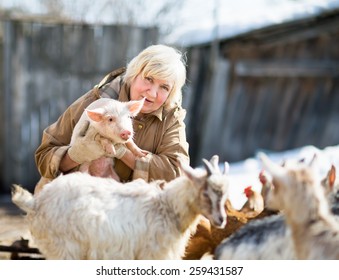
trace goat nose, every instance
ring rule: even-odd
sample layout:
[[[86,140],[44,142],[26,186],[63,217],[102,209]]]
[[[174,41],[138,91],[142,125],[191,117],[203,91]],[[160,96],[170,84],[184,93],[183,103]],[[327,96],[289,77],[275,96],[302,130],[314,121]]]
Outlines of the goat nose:
[[[120,133],[120,137],[124,140],[128,140],[130,138],[131,134],[131,132],[127,130],[125,130]]]

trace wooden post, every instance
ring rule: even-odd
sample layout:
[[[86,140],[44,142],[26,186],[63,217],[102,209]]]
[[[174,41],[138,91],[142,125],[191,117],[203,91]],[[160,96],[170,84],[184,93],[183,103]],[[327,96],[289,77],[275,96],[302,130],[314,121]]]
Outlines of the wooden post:
[[[3,133],[4,141],[4,149],[2,149],[3,153],[3,175],[2,173],[3,181],[3,190],[10,190],[11,178],[12,173],[11,171],[14,167],[11,157],[12,145],[11,141],[12,137],[11,121],[12,107],[12,66],[11,62],[12,56],[12,46],[13,24],[12,20],[7,20],[3,22],[4,45],[3,46],[3,73],[4,89],[3,88],[4,95],[4,101],[2,109],[4,113],[4,135]]]

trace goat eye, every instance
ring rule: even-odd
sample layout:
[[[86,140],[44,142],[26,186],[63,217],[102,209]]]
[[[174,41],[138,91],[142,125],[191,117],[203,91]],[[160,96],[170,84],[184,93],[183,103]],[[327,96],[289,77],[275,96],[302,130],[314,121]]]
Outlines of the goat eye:
[[[223,196],[222,195],[222,191],[215,191],[216,195],[219,197]]]

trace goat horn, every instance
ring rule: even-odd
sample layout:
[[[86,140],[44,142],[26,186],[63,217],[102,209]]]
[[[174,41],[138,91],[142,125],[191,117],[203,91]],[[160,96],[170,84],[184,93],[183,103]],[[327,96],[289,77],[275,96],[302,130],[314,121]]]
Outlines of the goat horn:
[[[219,164],[218,166],[219,161],[219,157],[218,155],[214,155],[211,159],[210,162],[213,167],[215,170],[219,170]]]
[[[205,159],[202,159],[207,172],[207,175],[210,176],[213,172],[213,167],[211,163]]]
[[[224,173],[226,176],[229,172],[230,167],[228,162],[224,162]]]

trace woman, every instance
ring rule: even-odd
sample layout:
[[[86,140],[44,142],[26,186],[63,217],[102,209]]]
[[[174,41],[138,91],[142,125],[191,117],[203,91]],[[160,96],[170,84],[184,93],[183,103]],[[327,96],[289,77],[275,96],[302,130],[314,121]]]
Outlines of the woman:
[[[132,120],[135,134],[134,141],[141,149],[148,153],[145,157],[137,157],[127,149],[120,153],[119,159],[115,158],[115,170],[121,181],[125,182],[140,178],[150,181],[159,179],[169,181],[181,174],[177,164],[178,156],[189,164],[188,145],[186,138],[184,119],[185,111],[181,106],[182,88],[185,84],[186,76],[185,62],[180,52],[170,47],[162,45],[154,45],[147,48],[129,62],[126,68],[119,69],[108,74],[98,85],[76,101],[64,112],[56,122],[44,130],[41,144],[36,151],[36,163],[42,178],[36,187],[35,194],[40,190],[43,184],[62,173],[69,173],[77,170],[79,163],[69,155],[70,141],[73,130],[85,108],[91,103],[101,97],[110,97],[120,101],[139,100],[145,98],[144,105],[137,117]],[[193,245],[188,246],[187,257],[191,258],[196,250],[194,240],[204,237],[205,231],[209,234],[210,226],[209,221],[202,217],[197,232],[191,241]],[[92,153],[92,161],[102,156],[102,151],[98,154]],[[94,150],[99,150],[96,146]]]
[[[108,75],[95,87],[69,106],[56,122],[45,129],[43,133],[41,145],[37,149],[35,156],[37,167],[42,177],[48,180],[53,179],[61,173],[75,172],[80,164],[69,154],[71,134],[85,108],[92,102],[101,97],[109,97],[121,101],[146,99],[139,115],[132,120],[135,134],[134,141],[138,147],[147,152],[145,157],[136,157],[133,153],[126,149],[120,159],[115,159],[115,170],[121,181],[125,182],[139,178],[149,181],[159,179],[170,181],[181,174],[177,164],[178,157],[189,162],[188,145],[186,138],[184,119],[185,111],[181,106],[182,88],[186,79],[185,62],[180,52],[171,47],[163,45],[151,45],[130,61],[126,68],[122,68],[112,72]],[[101,157],[93,152],[93,160]],[[35,191],[39,190],[42,184],[40,181]]]

